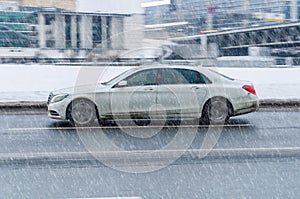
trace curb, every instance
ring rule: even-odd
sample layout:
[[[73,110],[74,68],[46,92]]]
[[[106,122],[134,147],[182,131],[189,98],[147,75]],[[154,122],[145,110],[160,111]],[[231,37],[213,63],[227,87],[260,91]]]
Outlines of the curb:
[[[292,107],[299,108],[300,106],[300,99],[264,99],[259,101],[260,105],[260,107],[264,108],[269,107],[285,108],[286,107],[290,108]]]
[[[47,103],[45,102],[34,102],[24,101],[20,101],[18,102],[0,102],[0,112],[7,111],[11,112],[16,111],[39,111],[46,112],[47,110]],[[259,101],[259,108],[264,109],[272,109],[285,108],[296,109],[300,108],[300,99],[264,99]]]
[[[35,111],[42,112],[47,112],[47,106],[46,102],[34,102],[24,101],[20,101],[18,102],[0,102],[0,112],[37,112]]]
[[[145,164],[145,161],[151,161],[151,163],[157,163],[162,162],[165,160],[171,160],[179,157],[185,159],[206,161],[220,159],[244,159],[267,158],[283,158],[298,157],[300,154],[300,147],[284,147],[282,148],[246,148],[224,149],[214,149],[210,150],[204,149],[192,149],[184,151],[180,150],[167,151],[165,150],[128,151],[118,151],[96,152],[92,154],[88,152],[60,152],[38,153],[4,153],[0,154],[0,165],[4,164],[8,164],[32,162],[39,162],[43,163],[56,161],[57,162],[76,161],[80,162],[85,161],[109,161],[118,164]]]

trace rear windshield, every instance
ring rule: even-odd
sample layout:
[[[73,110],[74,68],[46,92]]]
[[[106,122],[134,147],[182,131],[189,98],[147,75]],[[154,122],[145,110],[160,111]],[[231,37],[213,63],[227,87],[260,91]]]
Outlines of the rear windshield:
[[[223,74],[210,69],[210,71],[226,79],[233,81],[234,79],[227,76]]]

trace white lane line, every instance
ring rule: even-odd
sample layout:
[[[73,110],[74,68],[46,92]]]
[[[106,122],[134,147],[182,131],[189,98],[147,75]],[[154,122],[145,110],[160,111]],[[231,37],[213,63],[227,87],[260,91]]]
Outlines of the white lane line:
[[[169,126],[120,126],[122,127],[116,126],[96,127],[50,127],[30,128],[10,128],[6,130],[11,131],[27,131],[46,130],[75,130],[94,129],[137,129],[156,128],[163,128],[168,127],[172,128],[176,127],[181,128],[202,128],[213,127],[211,128],[218,127],[247,127],[254,126],[251,124],[228,124],[224,125],[189,125]]]
[[[77,158],[81,157],[90,156],[91,154],[98,155],[105,157],[126,157],[123,155],[136,155],[140,153],[141,157],[147,158],[145,154],[154,155],[156,154],[161,155],[165,154],[166,155],[170,155],[173,153],[188,153],[192,154],[196,153],[205,152],[207,151],[211,153],[216,153],[216,154],[220,153],[233,152],[275,152],[279,154],[286,152],[300,152],[300,147],[273,147],[268,148],[235,148],[209,149],[203,149],[173,150],[144,150],[122,151],[104,151],[82,152],[59,152],[27,153],[0,153],[0,159],[7,159],[30,158],[70,158],[72,157]],[[163,156],[158,156],[161,157]]]
[[[140,197],[98,197],[96,198],[66,198],[69,199],[143,199]]]
[[[292,150],[300,150],[300,147],[263,147],[259,148],[224,148],[220,149],[216,148],[217,149],[212,149],[212,151],[269,151],[267,150],[271,151],[275,151]],[[186,150],[189,151],[195,151],[192,149],[190,150]],[[200,149],[195,149],[198,150],[202,150]],[[204,148],[203,150],[205,150]]]

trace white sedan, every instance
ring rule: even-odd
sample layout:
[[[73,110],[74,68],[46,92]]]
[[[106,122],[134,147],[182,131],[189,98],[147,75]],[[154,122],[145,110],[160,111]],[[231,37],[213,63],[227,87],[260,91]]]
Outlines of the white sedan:
[[[133,67],[107,82],[91,85],[75,87],[72,89],[63,89],[50,93],[48,100],[48,114],[51,118],[71,121],[74,125],[83,126],[91,125],[96,119],[100,122],[110,119],[143,119],[178,118],[182,119],[189,118],[201,119],[207,123],[218,124],[226,122],[229,117],[256,111],[258,109],[259,103],[253,84],[247,81],[237,80],[227,77],[211,69],[207,69],[202,67],[180,66],[167,66],[160,65],[156,66]]]

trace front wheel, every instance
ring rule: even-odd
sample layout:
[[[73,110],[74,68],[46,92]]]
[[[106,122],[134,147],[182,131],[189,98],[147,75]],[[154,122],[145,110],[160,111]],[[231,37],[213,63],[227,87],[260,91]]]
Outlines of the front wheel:
[[[96,116],[96,108],[94,104],[91,101],[83,99],[78,99],[80,100],[75,100],[71,105],[69,109],[69,118],[73,125],[78,126],[90,126],[95,122]]]
[[[213,98],[206,104],[203,110],[203,118],[206,124],[224,124],[228,121],[229,117],[229,109],[228,104],[226,99],[220,98]]]

